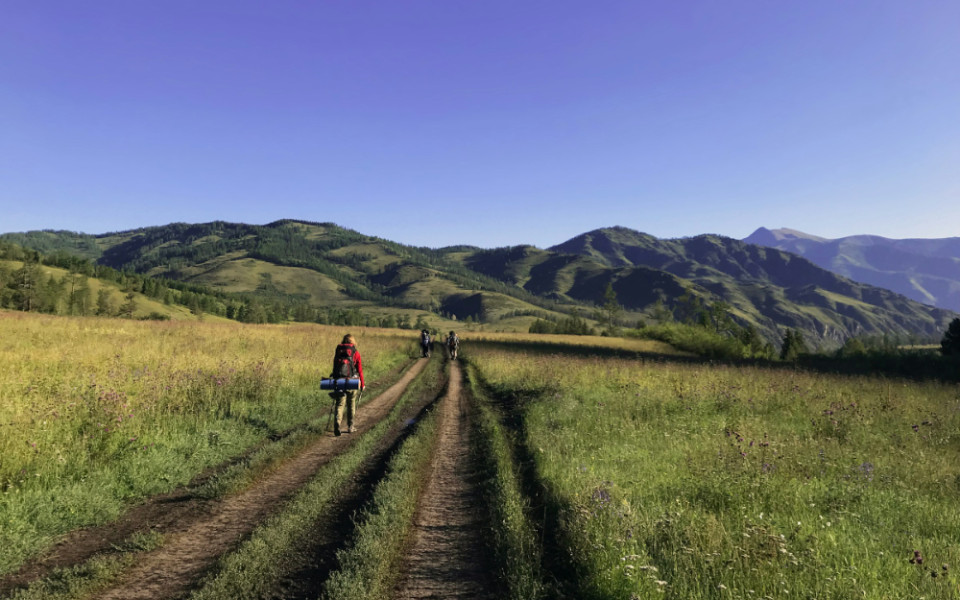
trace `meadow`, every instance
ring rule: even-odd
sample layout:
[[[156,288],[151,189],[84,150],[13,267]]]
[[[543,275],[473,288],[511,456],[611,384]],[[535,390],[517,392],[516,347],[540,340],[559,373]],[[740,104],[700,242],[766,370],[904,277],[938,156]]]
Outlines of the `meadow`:
[[[829,375],[795,369],[591,356],[589,350],[532,344],[475,343],[464,350],[488,402],[516,439],[515,456],[528,456],[532,477],[525,487],[533,500],[527,514],[538,530],[545,562],[567,595],[579,598],[751,599],[756,598],[959,598],[957,570],[960,557],[960,387],[953,384],[911,382],[894,378]]]
[[[956,383],[831,373],[780,363],[727,364],[700,359],[657,340],[461,331],[469,390],[462,401],[475,403],[473,451],[479,459],[487,539],[502,597],[533,600],[560,596],[593,599],[960,598],[956,570],[960,564],[960,390]],[[250,325],[228,322],[155,322],[0,311],[0,575],[8,574],[75,528],[112,521],[135,502],[181,487],[214,468],[214,475],[193,491],[204,499],[232,494],[321,435],[330,399],[316,388],[345,329],[315,325]],[[445,365],[435,359],[387,417],[324,468],[198,585],[196,597],[260,597],[276,592],[304,540],[313,537],[344,483],[354,478],[389,429],[399,427],[408,404],[439,397]],[[338,567],[322,585],[327,597],[360,597],[390,586],[414,515],[436,439],[428,413],[394,454],[383,454],[386,473],[354,515],[356,529],[336,548]],[[355,328],[372,394],[418,354],[414,331]],[[118,578],[140,553],[164,543],[160,533],[137,536],[119,558],[99,557],[66,579],[79,590],[71,599]],[[44,597],[57,581],[30,586],[23,597]]]
[[[206,469],[238,456],[268,438],[329,409],[329,398],[318,390],[318,379],[329,372],[333,348],[346,331],[342,328],[307,325],[286,326],[227,323],[150,322],[96,318],[68,318],[0,310],[0,576],[46,548],[64,532],[116,518],[131,503],[185,484]],[[362,354],[368,384],[397,369],[414,357],[415,340],[409,332],[352,328]]]

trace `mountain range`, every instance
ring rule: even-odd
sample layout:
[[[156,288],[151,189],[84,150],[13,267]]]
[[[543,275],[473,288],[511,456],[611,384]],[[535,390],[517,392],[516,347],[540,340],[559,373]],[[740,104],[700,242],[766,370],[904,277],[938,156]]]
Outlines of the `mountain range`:
[[[611,285],[628,321],[649,320],[660,306],[681,314],[687,307],[726,303],[731,317],[743,326],[751,325],[771,341],[779,342],[785,328],[801,329],[812,342],[829,346],[863,334],[891,334],[937,338],[956,313],[923,304],[889,290],[849,280],[790,252],[714,235],[666,240],[621,227],[594,230],[547,249],[526,245],[492,249],[463,246],[435,249],[407,246],[330,224],[285,220],[263,225],[216,222],[200,224],[181,223],[96,235],[51,230],[2,235],[5,240],[47,253],[62,252],[82,256],[110,267],[207,286],[219,291],[315,307],[340,307],[372,312],[405,311],[410,314],[431,314],[438,319],[477,320],[505,330],[523,329],[537,318],[558,319],[573,314],[591,315]]]
[[[933,239],[892,239],[871,235],[858,235],[832,239],[824,238],[785,228],[771,230],[761,227],[745,239],[745,242],[783,250],[804,257],[819,266],[854,280],[894,291],[919,302],[955,311],[960,311],[960,237]]]

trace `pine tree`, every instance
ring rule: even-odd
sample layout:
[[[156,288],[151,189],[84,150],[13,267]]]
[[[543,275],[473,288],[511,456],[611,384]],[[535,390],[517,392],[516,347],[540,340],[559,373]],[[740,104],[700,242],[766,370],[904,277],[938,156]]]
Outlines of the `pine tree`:
[[[623,309],[618,302],[617,295],[610,281],[607,285],[603,297],[603,303],[596,315],[597,320],[604,326],[604,332],[610,335],[615,335],[619,334],[617,324],[622,313]]]
[[[808,353],[808,349],[805,343],[800,330],[788,329],[785,334],[780,356],[781,360],[794,361],[802,354]]]
[[[27,262],[19,269],[14,273],[15,305],[19,310],[27,311],[38,310],[41,302],[41,292],[44,282],[44,276],[39,264]]]
[[[945,355],[960,355],[960,318],[955,318],[949,325],[945,333],[941,342],[941,353]]]
[[[119,316],[126,318],[132,318],[133,314],[136,309],[136,300],[134,291],[129,291],[126,296],[126,300],[119,310]]]
[[[101,287],[98,291],[96,305],[96,315],[101,316],[113,316],[116,309],[109,290],[107,287]]]

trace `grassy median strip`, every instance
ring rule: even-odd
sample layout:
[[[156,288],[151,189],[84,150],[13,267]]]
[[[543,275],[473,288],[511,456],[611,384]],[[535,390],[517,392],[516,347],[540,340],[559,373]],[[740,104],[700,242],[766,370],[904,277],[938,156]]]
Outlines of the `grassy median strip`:
[[[215,575],[211,576],[190,598],[197,600],[238,599],[262,598],[274,589],[285,575],[297,567],[296,561],[290,561],[289,557],[314,536],[315,524],[327,513],[342,487],[370,455],[386,433],[400,418],[404,407],[416,400],[438,392],[439,361],[434,361],[412,384],[388,417],[364,434],[348,451],[331,461],[303,488],[285,508],[262,524],[237,551],[225,557]]]
[[[471,365],[467,371],[468,382],[477,408],[474,424],[476,433],[473,437],[473,451],[480,460],[485,475],[482,490],[484,504],[487,508],[498,579],[507,586],[502,597],[506,599],[533,600],[545,597],[546,590],[541,575],[541,561],[542,549],[534,529],[528,518],[528,502],[522,491],[511,443],[497,413],[482,392],[475,369]]]
[[[435,412],[430,412],[420,423],[415,434],[406,440],[398,452],[390,461],[388,475],[377,488],[370,506],[363,510],[358,518],[360,525],[354,538],[348,547],[338,553],[340,568],[327,580],[321,597],[327,600],[364,600],[372,598],[387,598],[395,585],[400,561],[411,529],[419,498],[427,482],[432,456],[437,443],[438,426]]]

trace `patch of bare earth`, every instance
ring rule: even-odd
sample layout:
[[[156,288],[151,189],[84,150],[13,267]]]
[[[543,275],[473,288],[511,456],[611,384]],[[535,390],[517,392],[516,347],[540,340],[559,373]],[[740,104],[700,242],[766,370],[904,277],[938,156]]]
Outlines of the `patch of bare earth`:
[[[137,564],[125,574],[117,585],[101,593],[97,598],[130,600],[167,598],[179,596],[193,586],[221,555],[233,549],[264,519],[279,508],[325,464],[349,447],[351,441],[385,417],[410,383],[425,367],[427,361],[417,361],[394,385],[358,409],[354,423],[358,433],[338,437],[324,436],[270,472],[244,492],[219,500],[197,499],[182,491],[132,510],[137,520],[125,519],[121,528],[124,534],[151,529],[166,534],[165,544],[158,550],[145,554]],[[76,535],[92,546],[107,538],[116,538],[118,526],[93,529],[93,536],[79,531]],[[15,582],[22,574],[2,583],[11,590],[30,581]],[[61,543],[57,549],[59,554],[71,555],[69,543]],[[45,562],[63,562],[63,556],[56,559],[48,557]]]
[[[401,581],[394,596],[400,600],[432,598],[468,598],[475,599],[494,598],[491,572],[482,533],[484,514],[477,485],[477,468],[470,454],[470,407],[461,393],[461,374],[458,362],[452,362],[448,392],[439,405],[439,440],[429,481],[420,502],[416,518],[411,546],[406,556]]]

